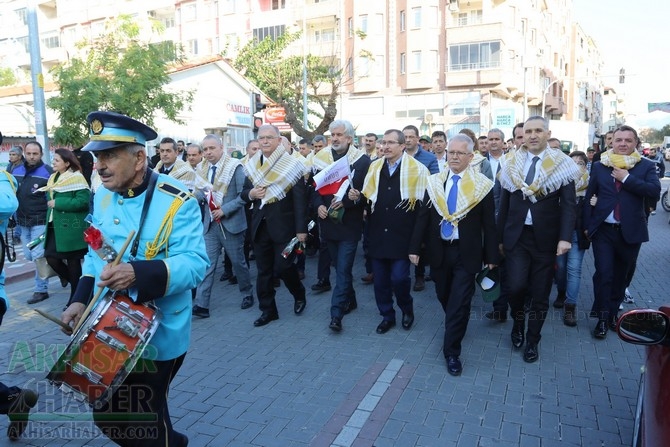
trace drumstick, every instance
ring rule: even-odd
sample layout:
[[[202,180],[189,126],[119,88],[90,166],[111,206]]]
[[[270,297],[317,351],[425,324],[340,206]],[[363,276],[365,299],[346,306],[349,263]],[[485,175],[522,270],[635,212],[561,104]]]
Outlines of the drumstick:
[[[96,303],[101,294],[105,287],[99,287],[96,293],[84,311],[81,317],[72,332],[76,332],[80,327]],[[119,264],[122,257],[135,234],[135,230],[131,230],[127,238],[120,251],[118,252],[116,257],[111,263],[112,266],[115,266]]]
[[[51,321],[57,324],[64,330],[70,332],[72,331],[72,328],[57,318],[39,309],[34,309],[37,313]]]

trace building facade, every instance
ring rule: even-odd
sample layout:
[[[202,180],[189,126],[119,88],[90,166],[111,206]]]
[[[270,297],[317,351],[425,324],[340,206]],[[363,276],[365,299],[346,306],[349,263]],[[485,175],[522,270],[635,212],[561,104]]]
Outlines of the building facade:
[[[277,37],[288,30],[303,32],[302,37],[289,48],[292,54],[310,54],[322,57],[342,72],[337,116],[352,121],[360,134],[415,124],[423,134],[440,129],[452,134],[466,127],[481,135],[493,127],[502,128],[508,136],[514,124],[532,115],[542,115],[548,118],[588,122],[598,134],[603,126],[603,86],[600,78],[603,65],[597,47],[571,16],[572,0],[378,0],[372,1],[336,0],[153,0],[131,1],[92,0],[36,0],[45,72],[56,63],[66,60],[79,40],[93,38],[103,32],[105,20],[124,14],[161,23],[165,31],[161,37],[183,44],[189,58],[195,59],[223,54],[232,59],[240,47],[253,38]],[[30,67],[25,1],[9,0],[0,4],[0,56],[23,72]]]

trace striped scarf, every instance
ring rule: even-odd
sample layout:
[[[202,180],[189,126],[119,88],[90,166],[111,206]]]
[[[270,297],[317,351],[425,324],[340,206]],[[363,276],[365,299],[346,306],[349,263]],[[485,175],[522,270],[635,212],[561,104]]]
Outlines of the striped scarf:
[[[321,171],[330,165],[335,161],[332,153],[332,149],[329,147],[318,152],[312,159],[312,167],[315,172]],[[350,166],[354,165],[365,153],[365,152],[350,144],[346,154]]]
[[[193,190],[195,185],[195,172],[188,162],[182,160],[178,158],[175,162],[173,166],[168,175],[182,182],[189,190]],[[160,169],[163,167],[163,162],[159,161],[154,169],[155,173],[160,173]]]
[[[611,149],[601,154],[600,162],[605,166],[610,167],[616,167],[628,170],[635,166],[642,158],[640,154],[636,151],[634,151],[629,155],[625,155],[615,154],[613,150]]]
[[[461,179],[458,184],[458,190],[456,208],[453,213],[449,213],[445,188],[445,184],[451,171],[448,169],[440,173],[434,174],[429,177],[428,182],[427,191],[431,201],[439,215],[445,220],[452,223],[454,227],[457,227],[459,221],[465,217],[469,211],[479,203],[489,192],[493,188],[494,182],[480,172],[476,167],[468,166],[460,175]]]
[[[220,206],[223,198],[226,194],[236,168],[241,165],[241,161],[231,157],[228,154],[224,153],[219,161],[215,164],[216,170],[214,181],[211,187],[215,204]],[[198,167],[198,176],[204,178],[209,182],[210,176],[210,169],[213,165],[208,161],[204,159]]]
[[[53,173],[49,178],[46,185],[36,190],[35,192],[48,192],[51,200],[55,192],[61,193],[64,192],[75,191],[85,189],[89,189],[88,183],[86,181],[81,172],[69,169],[62,174],[57,172]]]
[[[303,177],[305,166],[302,162],[288,154],[282,146],[278,146],[270,156],[264,159],[263,165],[261,163],[262,151],[258,151],[244,166],[245,171],[247,176],[255,187],[266,187],[265,197],[261,201],[260,208],[266,204],[279,201],[286,197],[286,193]]]
[[[400,163],[400,187],[401,201],[396,207],[406,208],[408,210],[414,210],[417,201],[423,200],[429,175],[428,169],[420,162],[416,161],[413,157],[403,153]],[[366,176],[361,192],[371,203],[371,208],[373,213],[378,196],[378,189],[380,174],[386,162],[386,158],[380,158],[371,163]]]
[[[576,180],[575,184],[576,194],[579,197],[583,197],[585,196],[589,181],[589,174],[588,170],[580,168],[581,172],[582,170],[580,177]]]
[[[552,150],[545,150],[542,162],[537,164],[535,178],[531,186],[525,183],[524,167],[528,154],[527,148],[520,148],[506,155],[500,171],[499,178],[501,187],[511,192],[520,190],[533,204],[540,198],[557,190],[564,185],[577,180],[581,175],[579,167],[566,155],[562,151]]]

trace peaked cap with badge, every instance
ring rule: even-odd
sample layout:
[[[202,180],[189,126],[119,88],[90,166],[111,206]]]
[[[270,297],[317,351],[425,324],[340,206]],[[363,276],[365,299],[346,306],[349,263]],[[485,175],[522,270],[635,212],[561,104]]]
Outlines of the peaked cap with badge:
[[[96,111],[88,114],[87,121],[89,128],[89,137],[90,141],[81,149],[84,151],[99,151],[112,149],[130,144],[136,144],[145,145],[147,141],[155,140],[158,137],[156,131],[144,124],[134,119],[119,113],[107,111]]]

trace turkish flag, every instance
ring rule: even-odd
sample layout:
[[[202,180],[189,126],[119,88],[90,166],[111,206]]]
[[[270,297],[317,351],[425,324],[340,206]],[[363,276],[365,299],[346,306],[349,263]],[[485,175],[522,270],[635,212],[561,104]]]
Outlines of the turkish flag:
[[[339,188],[351,173],[348,158],[345,156],[325,168],[314,176],[314,182],[315,188],[322,196],[329,195],[333,195],[338,192]]]

